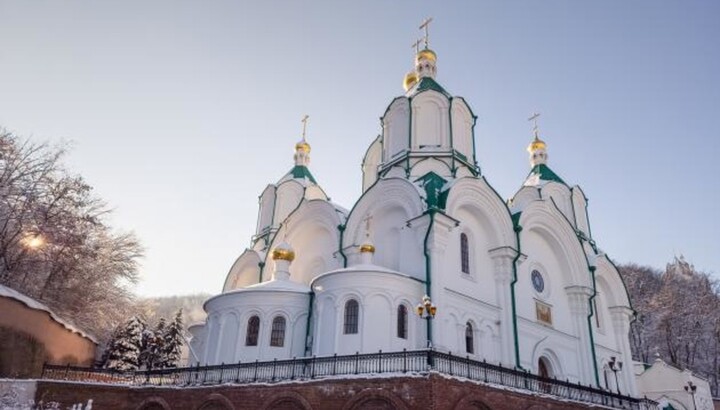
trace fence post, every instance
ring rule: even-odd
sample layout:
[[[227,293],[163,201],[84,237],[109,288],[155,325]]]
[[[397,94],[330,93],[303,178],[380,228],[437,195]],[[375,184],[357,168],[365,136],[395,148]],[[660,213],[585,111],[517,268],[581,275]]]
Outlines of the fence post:
[[[313,355],[311,361],[311,371],[310,378],[312,379],[314,378],[314,374],[315,362],[316,357],[317,356]]]
[[[355,369],[355,374],[358,374],[359,358],[359,351],[356,351]]]
[[[382,373],[382,351],[380,348],[378,355],[378,373]]]
[[[403,373],[406,373],[407,371],[407,352],[406,348],[403,348]]]
[[[334,353],[333,360],[333,370],[332,374],[335,375],[337,374],[336,370],[337,366],[337,353]]]
[[[274,358],[272,369],[272,372],[271,381],[275,381],[276,367],[277,358]]]
[[[254,376],[253,381],[255,382],[257,381],[258,367],[258,359],[256,359],[255,364],[254,372]]]
[[[224,366],[225,368],[224,362],[221,362],[220,373],[218,382],[220,383],[218,384],[222,384],[223,377],[224,373]]]
[[[467,378],[470,379],[470,362],[469,355],[466,355],[466,368]]]

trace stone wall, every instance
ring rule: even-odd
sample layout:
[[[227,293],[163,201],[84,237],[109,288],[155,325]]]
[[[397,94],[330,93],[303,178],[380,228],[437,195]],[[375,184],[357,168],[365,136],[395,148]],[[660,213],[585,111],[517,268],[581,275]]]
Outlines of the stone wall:
[[[387,377],[381,378],[358,378],[279,383],[270,385],[259,385],[196,387],[189,388],[133,387],[49,381],[38,381],[36,401],[56,401],[62,405],[93,400],[93,406],[98,409],[139,410],[175,409],[179,410],[280,409],[427,409],[562,410],[592,408],[581,404],[554,400],[490,387],[475,383],[442,376],[437,374],[425,375]]]

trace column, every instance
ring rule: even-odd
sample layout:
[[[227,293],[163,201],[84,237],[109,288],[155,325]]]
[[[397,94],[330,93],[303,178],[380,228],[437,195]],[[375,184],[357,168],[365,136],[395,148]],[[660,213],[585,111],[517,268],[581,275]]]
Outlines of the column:
[[[513,276],[513,263],[517,253],[515,249],[508,247],[502,247],[489,251],[490,256],[494,263],[494,271],[496,303],[500,310],[500,330],[501,348],[500,357],[497,358],[503,365],[511,367],[516,365],[515,358],[515,342],[514,317],[512,307],[512,303],[511,284]]]
[[[633,310],[624,306],[615,306],[609,308],[615,338],[616,348],[620,353],[618,360],[623,361],[623,369],[618,375],[620,382],[621,393],[626,395],[637,396],[637,390],[633,368],[630,344],[629,343],[630,321],[633,316]]]
[[[587,319],[590,312],[589,299],[593,292],[591,288],[582,286],[571,286],[565,288],[568,298],[573,326],[574,332],[578,339],[578,359],[582,383],[596,385],[594,362],[590,336],[590,331]]]

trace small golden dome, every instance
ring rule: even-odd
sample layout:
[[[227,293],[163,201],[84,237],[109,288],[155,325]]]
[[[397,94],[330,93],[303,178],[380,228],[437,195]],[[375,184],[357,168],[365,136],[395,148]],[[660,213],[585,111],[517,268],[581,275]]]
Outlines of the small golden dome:
[[[417,83],[418,79],[417,73],[415,71],[411,71],[406,74],[404,78],[403,84],[405,91],[407,91],[411,88]]]
[[[297,151],[301,151],[307,154],[308,153],[310,152],[311,148],[309,144],[305,141],[304,140],[299,142],[295,145],[295,150]]]
[[[360,252],[363,253],[374,253],[375,251],[375,246],[369,243],[365,243],[359,247]]]
[[[541,140],[536,136],[534,140],[530,143],[527,149],[531,153],[538,150],[547,148],[546,147],[546,143],[545,142]]]
[[[284,260],[289,262],[293,261],[295,257],[295,253],[288,243],[283,242],[276,247],[272,252],[272,256],[273,260]]]
[[[421,61],[419,60],[424,59],[431,60],[432,62],[436,62],[437,58],[437,56],[435,52],[431,50],[426,48],[418,52],[416,56],[416,61]]]

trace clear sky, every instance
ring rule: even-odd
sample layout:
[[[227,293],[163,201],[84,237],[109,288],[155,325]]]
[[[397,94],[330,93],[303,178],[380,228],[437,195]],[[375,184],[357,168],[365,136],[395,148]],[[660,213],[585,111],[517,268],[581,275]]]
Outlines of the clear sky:
[[[550,166],[570,184],[579,184],[588,196],[592,234],[602,249],[618,262],[633,261],[660,267],[681,252],[700,269],[720,275],[718,159],[720,155],[720,1],[426,1],[80,1],[0,1],[0,127],[39,141],[73,141],[68,166],[85,177],[114,208],[113,226],[135,231],[147,248],[138,294],[163,295],[220,291],[229,268],[249,242],[255,228],[259,193],[291,168],[294,143],[300,139],[302,115],[309,114],[308,141],[313,145],[311,170],[333,201],[350,208],[361,192],[361,157],[380,129],[379,118],[393,97],[402,94],[402,77],[412,66],[411,44],[421,35],[417,27],[424,17],[434,16],[429,39],[438,56],[438,80],[450,93],[465,97],[478,117],[476,132],[477,153],[482,172],[503,197],[511,197],[529,172],[526,147],[531,138],[530,113],[541,111],[540,130],[548,145]]]

